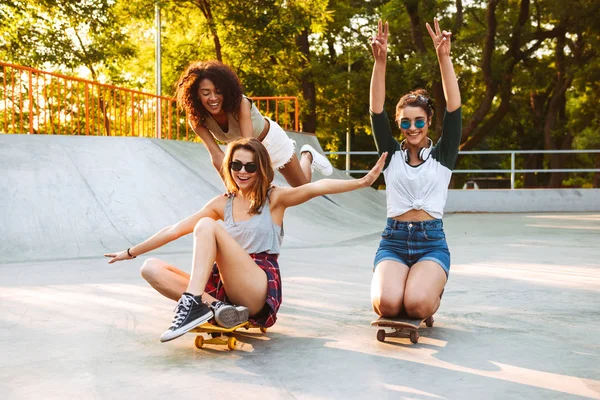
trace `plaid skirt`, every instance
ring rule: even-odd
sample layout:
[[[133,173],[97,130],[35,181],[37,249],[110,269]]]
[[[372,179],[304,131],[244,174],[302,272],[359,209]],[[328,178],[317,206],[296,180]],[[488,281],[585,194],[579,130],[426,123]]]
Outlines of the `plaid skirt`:
[[[263,308],[255,315],[249,318],[250,321],[260,326],[268,328],[275,324],[277,317],[277,313],[282,301],[282,287],[279,267],[277,261],[278,255],[265,253],[249,254],[257,265],[266,273],[268,282],[266,303]],[[205,289],[206,293],[221,301],[229,302],[227,298],[226,292],[221,280],[217,263],[215,263]]]

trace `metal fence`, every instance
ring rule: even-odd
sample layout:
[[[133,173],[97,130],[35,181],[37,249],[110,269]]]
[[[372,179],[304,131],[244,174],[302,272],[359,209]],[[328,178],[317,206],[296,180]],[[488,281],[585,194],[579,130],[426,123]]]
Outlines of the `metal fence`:
[[[577,168],[555,169],[516,169],[516,155],[529,154],[599,154],[600,150],[591,149],[589,150],[502,150],[490,151],[486,150],[478,151],[460,151],[458,155],[510,155],[510,168],[502,169],[455,169],[452,173],[467,174],[488,174],[493,173],[510,175],[510,188],[515,190],[515,175],[527,173],[582,173],[589,172],[600,173],[600,168]],[[377,151],[365,151],[345,152],[325,152],[326,155],[344,155],[348,157],[352,155],[378,155]],[[346,174],[357,173],[368,173],[370,170],[355,170],[345,169]]]
[[[88,135],[115,136],[132,136],[187,140],[196,136],[191,132],[185,116],[179,109],[174,99],[134,90],[26,67],[0,62],[0,132],[7,133]],[[297,97],[274,97],[252,97],[262,114],[277,122],[285,129],[299,130],[299,109]]]

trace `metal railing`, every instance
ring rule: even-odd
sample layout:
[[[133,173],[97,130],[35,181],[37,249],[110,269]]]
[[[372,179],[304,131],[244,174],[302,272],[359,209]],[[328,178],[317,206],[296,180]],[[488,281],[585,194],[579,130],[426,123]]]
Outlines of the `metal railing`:
[[[515,175],[519,173],[572,173],[593,172],[600,173],[600,168],[577,168],[555,169],[516,169],[515,164],[516,155],[521,154],[565,154],[600,153],[600,149],[591,149],[589,150],[504,150],[490,151],[486,150],[478,151],[459,151],[458,155],[474,155],[483,154],[488,155],[497,154],[506,155],[510,154],[511,159],[510,163],[511,167],[508,169],[473,169],[453,170],[453,173],[464,173],[481,174],[489,173],[510,174],[510,188],[515,190]],[[338,152],[323,152],[327,155],[346,155],[346,157],[353,155],[378,155],[377,151],[361,151],[349,152],[342,151]],[[346,174],[357,173],[368,173],[370,170],[349,170],[345,170]]]
[[[11,64],[0,61],[0,132],[7,133],[125,136],[151,137],[169,139],[189,140],[195,136],[186,122],[186,118],[176,105],[175,99],[69,76]],[[277,97],[252,97],[259,110],[286,129],[299,129],[299,108],[297,97]]]
[[[292,129],[299,132],[299,105],[298,98],[294,96],[276,96],[272,97],[258,96],[252,96],[251,98],[254,102],[262,115],[268,117],[272,120],[277,122],[283,129],[288,130]]]

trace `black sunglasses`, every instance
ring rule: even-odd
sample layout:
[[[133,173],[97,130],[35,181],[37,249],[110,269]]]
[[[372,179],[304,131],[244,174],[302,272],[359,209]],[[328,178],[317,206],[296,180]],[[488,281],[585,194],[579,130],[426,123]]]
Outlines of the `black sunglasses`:
[[[245,164],[239,161],[234,161],[230,162],[229,166],[232,170],[237,172],[242,170],[243,167],[247,173],[252,173],[256,172],[258,168],[257,164],[252,162],[248,163]]]

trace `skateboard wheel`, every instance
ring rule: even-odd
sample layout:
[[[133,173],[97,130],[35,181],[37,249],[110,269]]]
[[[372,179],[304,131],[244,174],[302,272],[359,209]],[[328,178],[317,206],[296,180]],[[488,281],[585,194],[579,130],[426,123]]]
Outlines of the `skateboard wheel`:
[[[432,316],[429,317],[425,320],[426,326],[430,328],[433,327],[434,323],[434,320]]]
[[[411,331],[410,334],[410,341],[414,344],[418,343],[419,337],[420,336],[418,332],[416,331]]]
[[[235,350],[235,348],[237,341],[235,338],[236,337],[231,336],[227,341],[227,346],[229,350]]]
[[[384,329],[381,329],[377,331],[377,335],[376,336],[378,341],[383,342],[385,341],[386,333]]]
[[[267,332],[267,328],[265,327],[260,327],[260,331],[263,333],[266,333]]]
[[[201,348],[203,347],[203,340],[204,342],[203,336],[199,335],[198,335],[195,340],[195,346],[200,349]]]

